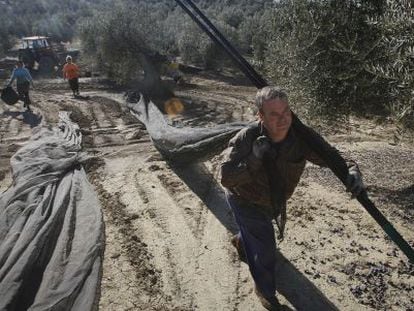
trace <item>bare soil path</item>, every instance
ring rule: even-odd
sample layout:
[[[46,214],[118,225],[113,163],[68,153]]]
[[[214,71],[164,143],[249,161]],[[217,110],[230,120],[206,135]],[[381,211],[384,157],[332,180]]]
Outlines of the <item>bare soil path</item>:
[[[12,183],[9,163],[10,157],[25,143],[37,126],[47,126],[56,124],[59,109],[72,111],[72,118],[81,126],[84,136],[84,149],[97,158],[87,168],[90,180],[97,192],[104,212],[106,228],[106,243],[100,301],[100,310],[262,310],[253,290],[252,282],[247,266],[239,261],[229,241],[236,228],[223,196],[223,192],[217,181],[217,169],[221,159],[219,154],[209,162],[178,167],[164,161],[152,144],[143,126],[129,112],[123,104],[123,97],[98,81],[81,80],[81,91],[90,96],[89,100],[73,99],[65,84],[57,80],[39,81],[33,95],[34,113],[22,113],[21,103],[11,107],[0,103],[0,191],[4,191]],[[289,203],[286,238],[279,246],[280,265],[276,270],[280,280],[278,286],[281,300],[295,310],[414,310],[414,269],[364,210],[344,192],[342,187],[330,171],[309,164],[299,186]],[[414,144],[405,139],[397,145],[392,144],[393,126],[380,126],[369,120],[353,120],[349,126],[325,131],[326,138],[359,163],[372,199],[405,238],[414,246]],[[188,84],[180,86],[176,91],[184,105],[184,112],[170,120],[178,126],[207,126],[220,123],[254,120],[254,116],[249,104],[255,91],[253,87],[248,87],[206,77],[199,76],[186,79]]]

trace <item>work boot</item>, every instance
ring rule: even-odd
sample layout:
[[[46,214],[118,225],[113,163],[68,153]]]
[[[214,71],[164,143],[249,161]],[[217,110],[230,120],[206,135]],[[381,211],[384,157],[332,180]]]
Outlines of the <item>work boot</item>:
[[[283,305],[281,305],[276,297],[276,296],[269,297],[267,298],[263,296],[259,289],[255,285],[255,292],[259,300],[262,305],[266,310],[275,311],[280,311],[284,310]]]
[[[240,260],[243,262],[247,263],[247,259],[244,248],[242,244],[241,237],[240,239],[239,235],[234,235],[231,239],[231,243],[236,249]]]

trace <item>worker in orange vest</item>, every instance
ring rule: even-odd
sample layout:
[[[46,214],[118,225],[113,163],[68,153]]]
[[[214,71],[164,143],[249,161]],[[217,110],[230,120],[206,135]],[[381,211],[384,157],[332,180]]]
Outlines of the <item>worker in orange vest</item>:
[[[69,54],[66,58],[66,63],[63,68],[63,78],[68,80],[70,88],[71,88],[74,97],[79,96],[79,68],[74,62],[73,64],[72,58]]]

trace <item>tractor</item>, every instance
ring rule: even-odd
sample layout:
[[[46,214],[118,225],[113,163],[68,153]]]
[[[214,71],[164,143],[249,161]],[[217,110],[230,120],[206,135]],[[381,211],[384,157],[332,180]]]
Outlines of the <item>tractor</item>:
[[[55,76],[60,71],[66,55],[70,55],[75,58],[79,53],[77,50],[69,51],[66,50],[63,44],[50,44],[48,36],[33,36],[31,37],[23,37],[20,42],[19,46],[12,51],[17,56],[19,60],[22,60],[27,68],[36,76]]]
[[[58,69],[60,62],[58,56],[52,48],[48,41],[48,37],[38,36],[32,37],[25,37],[21,39],[21,46],[18,50],[18,58],[24,62],[26,67],[33,73],[41,75],[46,75],[52,73],[57,66]]]

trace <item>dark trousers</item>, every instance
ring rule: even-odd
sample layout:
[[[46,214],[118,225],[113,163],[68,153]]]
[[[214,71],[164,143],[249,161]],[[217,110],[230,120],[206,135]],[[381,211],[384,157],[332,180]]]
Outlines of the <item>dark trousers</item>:
[[[30,83],[28,82],[24,82],[22,83],[18,83],[17,86],[17,92],[19,96],[19,99],[23,101],[24,102],[24,106],[28,108],[31,103],[31,101],[29,95]]]
[[[264,213],[260,212],[260,207],[239,199],[226,191],[227,202],[232,210],[240,230],[239,235],[242,241],[246,255],[250,271],[257,287],[265,298],[274,297],[276,289],[274,272],[276,260],[276,245],[274,228],[272,223],[272,219]]]
[[[79,95],[79,83],[78,78],[68,79],[69,85],[70,87],[73,92],[74,96],[75,94]]]

